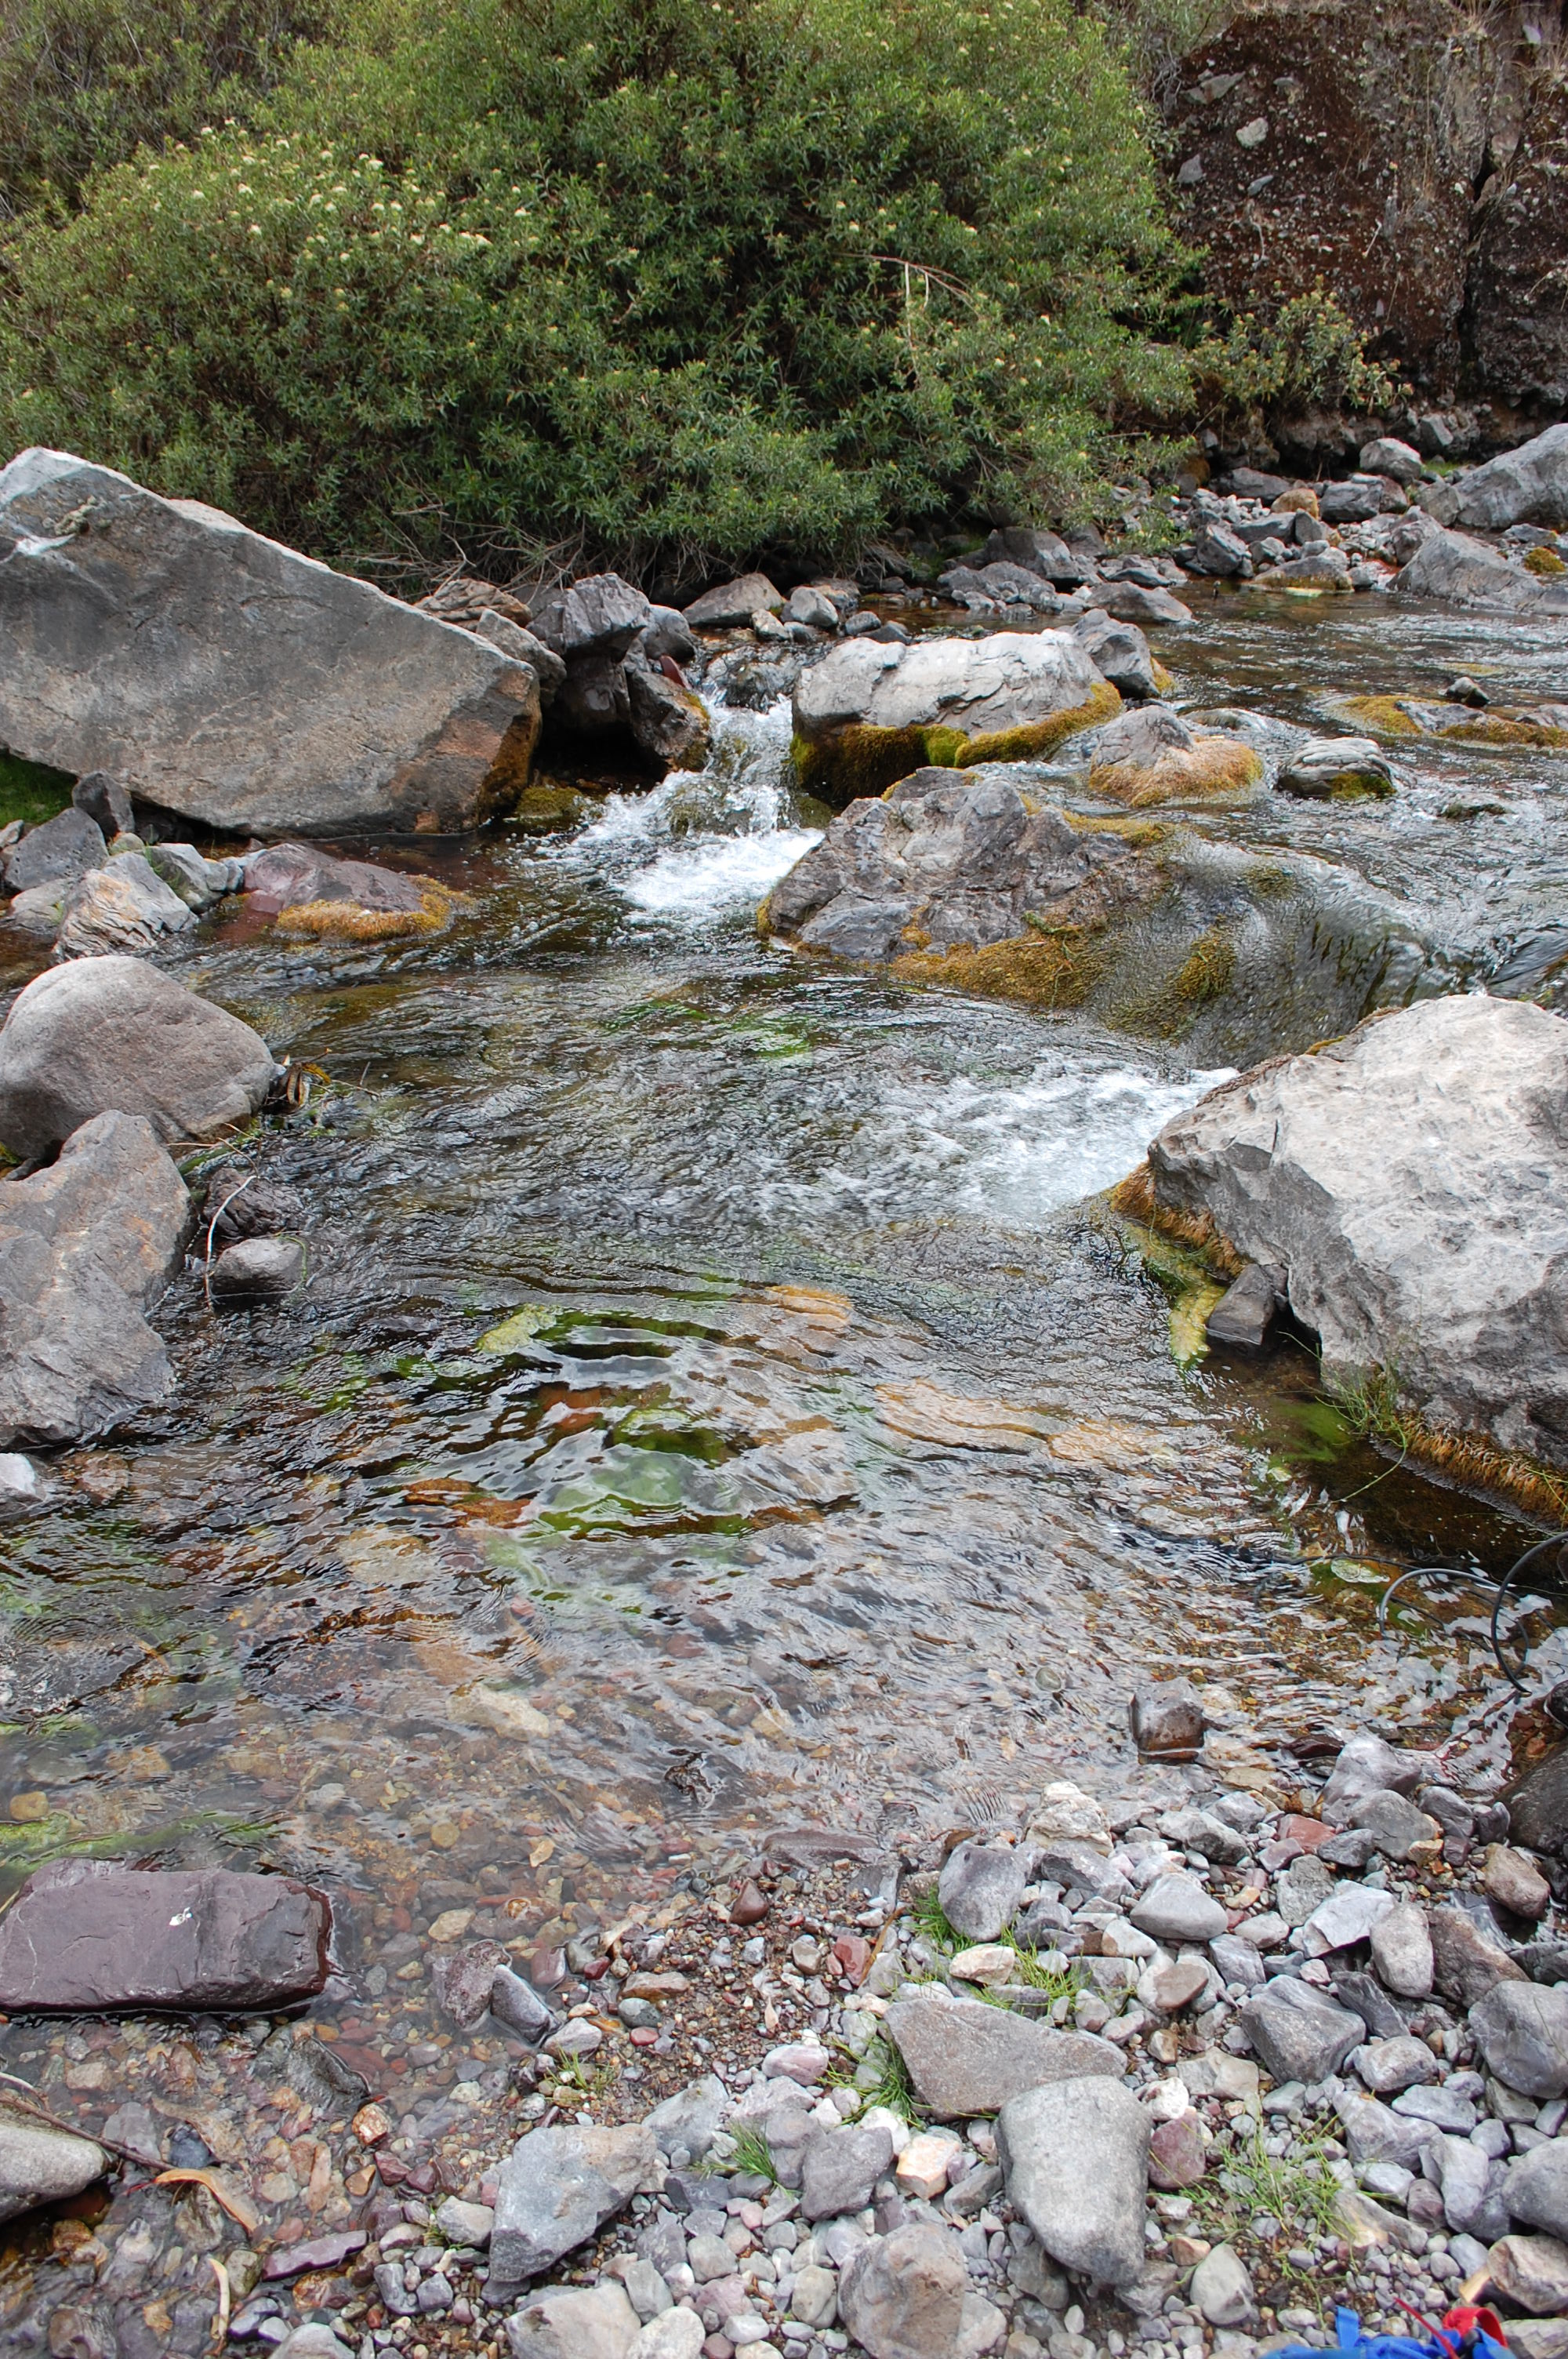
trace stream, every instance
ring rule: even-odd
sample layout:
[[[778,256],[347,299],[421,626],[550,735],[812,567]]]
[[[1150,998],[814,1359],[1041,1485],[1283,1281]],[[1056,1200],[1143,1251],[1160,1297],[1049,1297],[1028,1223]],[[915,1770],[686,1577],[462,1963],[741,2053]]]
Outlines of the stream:
[[[799,960],[758,939],[755,907],[823,823],[787,787],[788,710],[719,711],[709,771],[611,797],[576,837],[370,846],[471,897],[452,931],[428,942],[295,947],[243,915],[204,927],[168,963],[323,1079],[265,1155],[304,1201],[309,1285],[284,1310],[213,1315],[192,1272],[158,1312],[180,1377],[169,1408],[54,1463],[62,1504],[3,1535],[0,1894],[61,1853],[289,1870],[333,1893],[342,1970],[311,2011],[369,2045],[413,2047],[398,2104],[426,2124],[503,2053],[483,2031],[451,2038],[401,1965],[443,1911],[542,1950],[751,1858],[762,1830],[827,1823],[892,1847],[1018,1815],[1048,1776],[1115,1791],[1135,1680],[1191,1675],[1238,1770],[1354,1722],[1449,1749],[1452,1775],[1503,1761],[1513,1696],[1492,1658],[1483,1591],[1455,1590],[1378,1630],[1382,1586],[1423,1560],[1503,1571],[1534,1528],[1379,1455],[1322,1397],[1305,1343],[1287,1335],[1260,1362],[1176,1357],[1173,1309],[1098,1198],[1223,1071],[1098,1026]],[[1391,803],[1298,804],[1275,794],[1193,824],[1249,846],[1283,845],[1347,868],[1421,926],[1448,988],[1495,976],[1565,908],[1568,772],[1560,755],[1401,742]],[[1235,705],[1327,727],[1340,693],[1434,696],[1461,669],[1506,701],[1563,692],[1568,626],[1224,592],[1157,645],[1185,705]],[[0,2067],[41,2086],[114,2086],[73,2078],[55,2027],[0,2029]],[[1543,1623],[1530,1684],[1568,1669]]]

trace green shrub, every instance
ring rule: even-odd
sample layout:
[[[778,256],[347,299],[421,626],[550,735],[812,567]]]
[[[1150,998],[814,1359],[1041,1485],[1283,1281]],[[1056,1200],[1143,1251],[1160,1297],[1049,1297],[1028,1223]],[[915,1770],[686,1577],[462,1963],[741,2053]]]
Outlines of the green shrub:
[[[199,0],[12,0],[0,17],[0,213],[17,212],[48,201],[71,204],[92,168],[132,158],[140,145],[194,135],[203,123],[238,110],[251,94],[274,83],[298,37],[319,38],[332,24],[332,0],[230,0],[226,7],[203,6]]]
[[[1241,424],[1260,428],[1266,419],[1314,406],[1367,414],[1386,407],[1395,397],[1394,380],[1366,354],[1364,337],[1332,293],[1319,281],[1313,290],[1289,300],[1269,320],[1245,314],[1198,343],[1193,358],[1201,399],[1212,421],[1223,429]]]
[[[878,530],[973,508],[1002,515],[1092,504],[1125,428],[1146,426],[1185,400],[1187,357],[1158,333],[1177,252],[1162,224],[1141,106],[1101,27],[1059,0],[382,0],[335,43],[303,51],[252,118],[94,176],[74,220],[23,223],[10,236],[0,290],[0,431],[9,443],[60,442],[173,494],[200,495],[336,560],[419,569],[458,544],[475,560],[552,538],[665,580],[783,547],[826,560]]]

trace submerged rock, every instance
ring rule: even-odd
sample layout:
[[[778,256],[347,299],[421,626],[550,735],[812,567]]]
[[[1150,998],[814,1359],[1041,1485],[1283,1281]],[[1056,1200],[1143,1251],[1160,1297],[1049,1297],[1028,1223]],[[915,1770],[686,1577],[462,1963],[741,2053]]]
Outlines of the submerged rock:
[[[1364,1027],[1320,1054],[1276,1062],[1219,1088],[1159,1134],[1149,1157],[1158,1204],[1208,1217],[1239,1254],[1285,1268],[1292,1310],[1318,1334],[1329,1379],[1365,1386],[1379,1373],[1438,1433],[1491,1436],[1507,1450],[1568,1464],[1568,1366],[1560,1316],[1562,1272],[1568,1261],[1568,1153],[1560,1114],[1568,1088],[1568,1025],[1533,1006],[1471,996],[1428,1001]]]
[[[0,1364],[0,1443],[58,1443],[97,1435],[167,1397],[174,1376],[163,1343],[146,1321],[145,1311],[179,1266],[189,1219],[189,1199],[183,1181],[146,1118],[108,1111],[81,1125],[50,1169],[0,1188],[0,1314],[6,1347]]]
[[[38,2206],[78,2194],[110,2169],[109,2155],[92,2140],[50,2128],[6,2107],[0,2100],[0,2222],[7,2221]]]
[[[75,1860],[53,1863],[30,1876],[0,1924],[0,2006],[11,2011],[89,2013],[126,2009],[252,2010],[287,2006],[319,1993],[327,1979],[332,1910],[324,1895],[292,1878],[220,1871],[137,1871],[102,1862]]]
[[[264,1103],[277,1072],[266,1045],[247,1025],[137,958],[113,956],[84,960],[36,977],[15,1000],[0,1036],[0,1140],[23,1157],[46,1155],[93,1116],[109,1110],[145,1115],[164,1140],[205,1139],[247,1120]]]
[[[18,541],[0,577],[0,630],[8,652],[0,689],[0,739],[18,755],[78,774],[102,769],[118,774],[137,798],[222,829],[322,832],[375,822],[409,825],[423,814],[445,825],[466,825],[510,801],[524,784],[540,717],[535,675],[492,647],[257,534],[201,503],[161,499],[123,475],[67,454],[35,448],[0,472],[0,522]]]
[[[796,765],[802,784],[840,810],[857,796],[876,793],[926,764],[971,766],[979,762],[1025,759],[1044,754],[1076,732],[1108,719],[1120,707],[1119,696],[1070,633],[1045,631],[1029,635],[999,634],[977,640],[930,638],[905,646],[860,639],[842,641],[801,677],[794,696]]]
[[[283,1300],[302,1283],[305,1272],[304,1247],[297,1239],[276,1235],[249,1237],[226,1248],[212,1264],[209,1278],[212,1297],[237,1304]]]

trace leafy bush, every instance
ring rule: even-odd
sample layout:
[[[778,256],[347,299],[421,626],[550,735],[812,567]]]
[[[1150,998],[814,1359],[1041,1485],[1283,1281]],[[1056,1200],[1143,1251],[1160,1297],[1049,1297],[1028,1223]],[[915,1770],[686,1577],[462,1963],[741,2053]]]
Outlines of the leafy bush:
[[[193,135],[203,123],[239,109],[250,93],[273,84],[299,37],[319,38],[332,23],[332,0],[230,0],[226,7],[203,6],[200,0],[13,0],[0,18],[0,213],[18,212],[49,201],[73,203],[91,169],[134,157],[139,146]]]
[[[59,441],[173,494],[202,495],[306,548],[415,571],[458,542],[472,558],[572,535],[598,556],[666,580],[776,547],[827,560],[876,530],[977,508],[1034,513],[1092,501],[1121,427],[1148,424],[1185,399],[1187,359],[1158,329],[1177,254],[1162,224],[1141,109],[1102,30],[1064,0],[364,0],[350,36],[304,52],[245,127],[223,125],[94,177],[75,220],[24,223],[10,235],[0,297],[0,429],[12,443]]]
[[[1199,344],[1194,357],[1200,391],[1217,424],[1259,426],[1265,419],[1315,406],[1365,414],[1381,409],[1394,398],[1394,381],[1366,355],[1364,336],[1321,280],[1313,290],[1289,300],[1268,321],[1247,313]]]

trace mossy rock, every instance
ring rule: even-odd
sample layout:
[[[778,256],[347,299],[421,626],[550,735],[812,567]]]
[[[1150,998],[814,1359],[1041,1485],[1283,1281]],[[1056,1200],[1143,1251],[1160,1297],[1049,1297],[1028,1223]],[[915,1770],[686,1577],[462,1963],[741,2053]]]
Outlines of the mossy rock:
[[[1085,701],[1034,723],[972,735],[938,723],[892,730],[856,723],[813,742],[796,734],[792,750],[798,785],[838,812],[857,799],[875,798],[923,767],[964,768],[984,764],[1022,762],[1044,758],[1069,737],[1106,723],[1121,710],[1121,697],[1108,682],[1097,683]]]
[[[1111,763],[1092,766],[1088,777],[1089,790],[1138,810],[1177,802],[1219,803],[1230,800],[1249,791],[1263,777],[1263,758],[1251,747],[1232,738],[1212,736],[1199,738],[1189,749],[1172,748],[1155,764]]]
[[[1339,701],[1338,709],[1368,728],[1375,735],[1411,738],[1423,734],[1422,725],[1399,698],[1384,695],[1349,697]]]
[[[1523,560],[1524,568],[1534,575],[1545,578],[1559,576],[1568,572],[1568,569],[1562,558],[1542,545],[1529,549]]]
[[[506,822],[528,836],[543,836],[568,832],[584,823],[591,806],[588,798],[570,787],[547,779],[537,779],[521,793]]]

